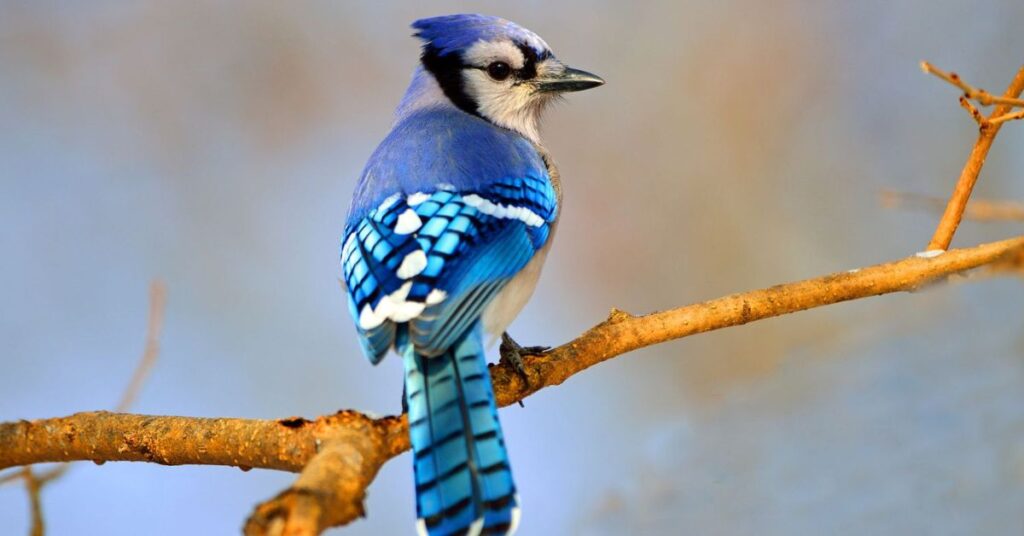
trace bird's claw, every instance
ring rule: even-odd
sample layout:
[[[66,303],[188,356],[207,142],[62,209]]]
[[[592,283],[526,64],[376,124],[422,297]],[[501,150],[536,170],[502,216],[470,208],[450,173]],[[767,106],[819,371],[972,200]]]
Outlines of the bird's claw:
[[[522,346],[515,341],[506,331],[501,337],[501,344],[499,349],[500,355],[500,360],[509,364],[529,388],[530,382],[523,363],[523,356],[530,355],[544,355],[552,349],[547,346]]]

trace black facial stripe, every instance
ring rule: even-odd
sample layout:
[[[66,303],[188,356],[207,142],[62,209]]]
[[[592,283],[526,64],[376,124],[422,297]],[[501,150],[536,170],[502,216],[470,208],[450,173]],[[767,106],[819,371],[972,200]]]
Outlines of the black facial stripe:
[[[477,103],[470,97],[466,90],[461,70],[468,68],[474,68],[486,71],[486,67],[474,66],[463,63],[461,56],[456,53],[442,55],[436,47],[429,45],[425,45],[421,57],[421,62],[425,69],[433,75],[449,100],[459,108],[468,113],[481,117]],[[514,71],[515,78],[519,81],[534,79],[537,75],[537,62],[546,60],[552,56],[551,51],[545,50],[538,54],[534,48],[522,43],[516,45],[524,56],[524,64],[522,68]]]
[[[539,58],[537,53],[533,48],[522,43],[517,45],[524,58],[524,66],[516,72],[517,78],[524,80],[534,79],[537,76],[536,65],[539,59],[544,59],[551,54],[545,50],[545,58]]]
[[[464,65],[459,54],[453,53],[441,55],[439,50],[432,46],[426,45],[421,56],[421,62],[425,69],[433,75],[449,100],[459,108],[468,113],[479,116],[478,106],[466,92],[462,75],[462,70],[468,66]]]

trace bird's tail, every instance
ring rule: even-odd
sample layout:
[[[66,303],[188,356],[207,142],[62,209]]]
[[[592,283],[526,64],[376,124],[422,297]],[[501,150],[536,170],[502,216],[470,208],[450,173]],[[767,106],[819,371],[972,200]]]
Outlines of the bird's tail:
[[[479,329],[473,329],[441,356],[428,357],[416,354],[410,344],[403,353],[406,373],[406,391],[411,441],[413,448],[419,534],[424,535],[487,535],[511,534],[515,531],[519,515],[518,501],[496,408]]]

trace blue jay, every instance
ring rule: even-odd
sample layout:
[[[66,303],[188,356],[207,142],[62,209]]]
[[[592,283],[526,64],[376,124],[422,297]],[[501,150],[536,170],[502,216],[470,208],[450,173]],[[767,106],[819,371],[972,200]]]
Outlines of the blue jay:
[[[412,24],[423,44],[420,63],[397,110],[392,130],[372,154],[357,185],[341,242],[342,273],[362,349],[374,365],[393,347],[405,362],[405,395],[413,453],[419,534],[513,534],[519,519],[519,508],[484,353],[484,337],[498,338],[531,296],[554,233],[561,202],[559,175],[538,137],[540,113],[562,93],[603,85],[601,77],[561,64],[541,38],[525,28],[497,17],[464,14],[422,19]],[[504,347],[513,359],[521,348],[506,337]]]

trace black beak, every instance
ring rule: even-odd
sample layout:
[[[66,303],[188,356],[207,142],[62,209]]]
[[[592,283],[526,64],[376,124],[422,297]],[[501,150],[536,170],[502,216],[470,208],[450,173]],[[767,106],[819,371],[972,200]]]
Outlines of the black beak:
[[[568,67],[565,67],[564,71],[559,74],[543,78],[539,78],[534,82],[540,92],[573,92],[589,89],[603,85],[606,82],[598,76],[588,72]]]

